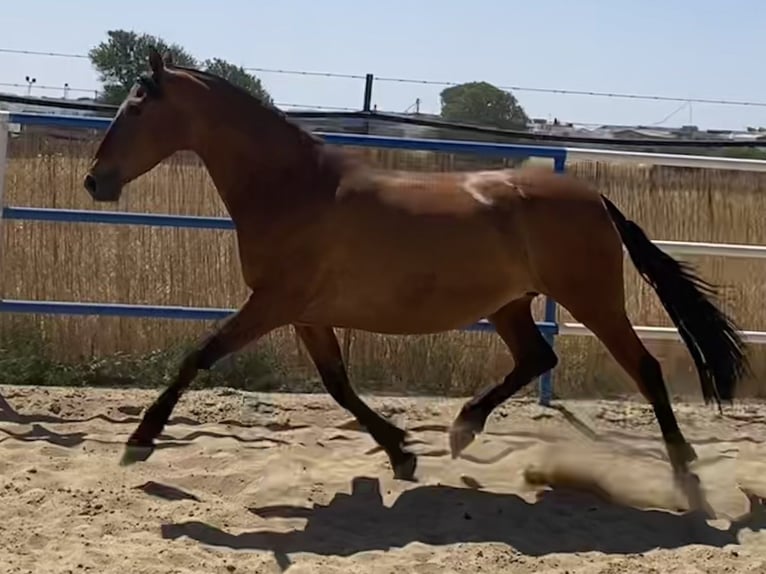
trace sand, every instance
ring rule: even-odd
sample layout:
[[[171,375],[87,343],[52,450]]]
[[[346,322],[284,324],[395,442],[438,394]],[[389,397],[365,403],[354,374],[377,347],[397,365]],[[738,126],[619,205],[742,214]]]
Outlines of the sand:
[[[367,398],[371,405],[411,431],[419,461],[416,484],[394,480],[386,458],[349,415],[324,395],[253,394],[224,389],[192,391],[183,398],[154,455],[148,461],[123,468],[118,463],[124,442],[157,391],[0,387],[0,562],[0,573],[274,573],[449,573],[502,572],[541,573],[766,573],[766,514],[759,502],[766,494],[766,406],[753,402],[737,404],[721,418],[715,409],[698,404],[675,404],[680,423],[700,455],[696,467],[715,519],[686,509],[686,499],[675,489],[651,410],[639,401],[562,401],[562,410],[542,409],[532,401],[516,400],[500,409],[460,459],[450,458],[446,429],[462,401],[433,398]]]

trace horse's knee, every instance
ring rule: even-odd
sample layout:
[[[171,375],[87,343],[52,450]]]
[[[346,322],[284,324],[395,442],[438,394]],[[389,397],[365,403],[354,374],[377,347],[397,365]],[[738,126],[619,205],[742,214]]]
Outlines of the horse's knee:
[[[227,353],[219,337],[215,334],[211,334],[185,355],[181,361],[180,370],[183,373],[195,372],[199,370],[208,370],[223,356]]]
[[[526,378],[532,379],[542,375],[549,371],[554,369],[558,365],[559,359],[557,355],[550,345],[545,340],[541,339],[539,344],[532,350],[518,357],[514,370],[517,371],[516,375],[521,375]]]

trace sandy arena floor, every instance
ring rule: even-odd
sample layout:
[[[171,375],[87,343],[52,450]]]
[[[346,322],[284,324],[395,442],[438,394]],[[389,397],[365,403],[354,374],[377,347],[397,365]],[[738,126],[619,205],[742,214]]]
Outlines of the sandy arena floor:
[[[766,573],[766,515],[757,498],[766,497],[766,405],[753,403],[738,404],[721,419],[713,408],[676,404],[679,421],[701,458],[695,465],[717,519],[707,520],[698,513],[682,512],[686,499],[674,489],[652,411],[638,402],[567,402],[566,412],[541,408],[529,401],[515,401],[493,416],[485,433],[457,461],[449,457],[446,429],[462,401],[435,399],[369,399],[370,404],[411,431],[419,457],[418,484],[394,481],[384,453],[373,450],[373,440],[326,396],[251,394],[226,390],[194,391],[184,397],[156,452],[147,462],[120,468],[122,444],[157,391],[137,391],[0,387],[0,514],[0,570],[1,574],[87,572],[103,574],[280,572],[325,574],[367,572],[424,574],[494,572],[549,573]],[[529,482],[550,481],[554,487]]]

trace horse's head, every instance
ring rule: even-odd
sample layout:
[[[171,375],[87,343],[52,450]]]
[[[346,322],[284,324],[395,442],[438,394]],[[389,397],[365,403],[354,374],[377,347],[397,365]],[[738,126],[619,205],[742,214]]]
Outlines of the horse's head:
[[[184,118],[184,88],[194,81],[187,76],[173,72],[169,57],[164,58],[155,50],[151,48],[149,59],[151,73],[140,77],[123,102],[101,141],[84,181],[84,187],[96,201],[118,201],[123,186],[151,169],[163,160],[177,151],[188,148],[190,141],[188,123]]]

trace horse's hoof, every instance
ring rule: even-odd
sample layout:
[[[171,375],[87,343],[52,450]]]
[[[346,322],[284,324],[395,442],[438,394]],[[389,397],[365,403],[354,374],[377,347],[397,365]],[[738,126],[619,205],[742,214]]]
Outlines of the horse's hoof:
[[[458,417],[453,423],[449,432],[449,438],[451,454],[453,459],[457,458],[463,450],[473,442],[476,435],[482,430],[469,420]]]
[[[127,444],[120,462],[120,466],[126,466],[138,462],[146,461],[150,457],[154,450],[154,445],[145,445]]]
[[[688,465],[697,460],[698,457],[693,447],[687,441],[676,443],[667,443],[667,449],[668,455],[673,471],[676,476],[688,474]]]
[[[690,463],[694,462],[699,458],[694,448],[687,442],[683,443],[685,444],[679,446],[680,454],[679,452],[679,457],[683,459],[686,463]]]
[[[417,466],[417,458],[415,454],[411,453],[404,453],[404,458],[400,459],[396,463],[392,463],[395,479],[400,480],[415,482],[415,478],[414,477]]]

